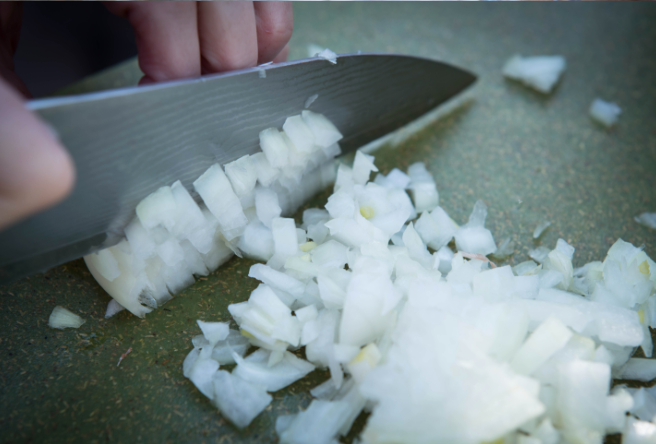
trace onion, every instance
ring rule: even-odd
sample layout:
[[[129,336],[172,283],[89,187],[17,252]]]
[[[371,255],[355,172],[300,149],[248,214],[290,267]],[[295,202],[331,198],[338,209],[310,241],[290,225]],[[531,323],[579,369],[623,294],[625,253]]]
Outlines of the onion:
[[[243,208],[228,179],[219,165],[215,164],[210,168],[194,182],[194,187],[205,203],[209,210],[218,221],[219,228],[226,238],[229,241],[241,235],[248,221],[243,212]]]
[[[105,249],[96,253],[92,253],[94,260],[95,265],[98,272],[103,278],[110,282],[117,278],[120,274],[118,263],[112,253],[109,249]]]
[[[319,96],[318,94],[314,94],[310,96],[309,96],[304,103],[304,108],[307,109],[314,103]]]
[[[374,157],[370,155],[362,153],[361,151],[357,151],[355,157],[353,168],[353,179],[356,184],[363,184],[369,181],[369,177],[371,172],[377,172],[378,168],[373,164]]]
[[[314,142],[321,147],[325,148],[333,145],[343,138],[342,134],[339,131],[326,117],[320,114],[312,112],[308,110],[304,110],[302,113],[302,120],[308,125],[314,136]],[[318,97],[318,95],[313,96],[314,98]]]
[[[337,56],[334,52],[327,48],[326,48],[321,51],[320,52],[315,54],[316,57],[323,58],[329,61],[330,63],[335,64],[337,63],[336,58],[337,60]]]
[[[260,349],[244,359],[237,355],[234,358],[238,365],[233,372],[234,375],[244,380],[263,387],[270,392],[275,392],[289,385],[313,371],[315,367],[311,364],[303,360],[288,352],[284,352],[281,362],[269,367],[269,359],[273,352]]]
[[[252,192],[255,186],[257,179],[257,173],[253,164],[250,156],[246,155],[232,162],[225,165],[225,174],[229,179],[235,193],[239,198],[243,208],[248,208],[253,206],[253,197]]]
[[[280,171],[272,167],[268,160],[266,156],[263,152],[259,152],[251,155],[251,160],[256,173],[258,182],[264,187],[268,187],[279,177]]]
[[[534,239],[538,239],[547,228],[551,226],[551,222],[549,221],[541,221],[537,226],[533,232],[533,237]]]
[[[608,128],[615,125],[622,111],[620,107],[616,104],[611,102],[607,102],[596,97],[590,106],[589,113],[592,119]]]
[[[656,230],[656,213],[649,213],[645,212],[635,217],[636,222],[637,222],[649,228]]]
[[[623,379],[636,380],[638,381],[649,382],[656,379],[656,360],[639,358],[631,358],[621,370],[619,376]]]
[[[290,148],[287,141],[283,137],[281,132],[275,128],[270,128],[260,132],[259,137],[262,150],[270,164],[274,168],[281,168],[287,166]]]
[[[626,426],[622,433],[622,444],[642,444],[651,443],[656,440],[656,424],[650,422],[634,420],[633,418],[628,418],[627,421]]]
[[[52,328],[60,329],[71,328],[78,328],[86,322],[79,316],[64,308],[60,306],[56,306],[53,310],[49,318],[48,325]]]
[[[215,373],[212,378],[213,390],[213,402],[223,415],[239,428],[243,428],[250,424],[254,418],[266,408],[272,402],[272,397],[265,391],[264,387],[253,384],[246,381],[225,371],[222,370]]]
[[[170,187],[166,186],[160,188],[140,202],[137,206],[136,211],[137,216],[144,228],[149,229],[155,228],[160,224],[169,230],[174,226],[176,218],[176,204]]]
[[[408,175],[411,180],[409,187],[412,191],[413,198],[417,212],[430,211],[437,207],[439,200],[439,195],[434,180],[428,171],[427,171],[423,162],[418,162],[411,165],[408,169]]]
[[[121,306],[115,299],[111,299],[108,305],[106,310],[105,317],[107,319],[113,316],[119,312],[125,310],[125,307]]]
[[[288,117],[283,125],[283,129],[296,150],[300,153],[309,153],[314,150],[315,142],[315,138],[314,133],[307,123],[305,119],[300,115]]]
[[[517,80],[534,89],[542,93],[550,93],[567,66],[563,56],[545,56],[523,57],[517,54],[507,61],[503,68],[503,75],[511,79]]]
[[[532,259],[513,266],[492,263],[485,255],[495,253],[497,257],[514,253],[509,240],[497,244],[486,226],[487,206],[478,200],[466,224],[459,227],[441,206],[434,180],[422,163],[411,165],[407,175],[398,169],[369,183],[370,171],[376,171],[373,157],[357,152],[353,167],[333,164],[338,132],[320,115],[306,113],[288,119],[283,134],[277,128],[261,132],[263,153],[244,157],[222,169],[216,164],[194,183],[204,203],[198,205],[180,182],[158,190],[139,207],[138,215],[125,229],[127,240],[85,259],[94,277],[114,298],[113,311],[124,307],[141,317],[237,253],[266,262],[252,266],[248,275],[262,282],[246,300],[227,307],[240,331],[229,330],[227,323],[197,322],[203,334],[192,338],[193,347],[183,362],[183,373],[236,427],[245,427],[272,401],[268,392],[290,385],[316,368],[329,369],[330,379],[310,392],[315,398],[304,412],[279,417],[275,424],[281,443],[334,443],[346,434],[365,407],[370,414],[361,438],[365,442],[449,443],[512,442],[527,444],[570,442],[600,442],[605,434],[622,432],[626,440],[651,442],[656,403],[648,392],[617,388],[610,392],[611,376],[646,381],[656,378],[656,360],[630,357],[639,345],[648,357],[653,350],[649,326],[656,325],[656,265],[643,250],[619,239],[609,250],[606,259],[573,269],[574,247],[560,238],[553,249],[542,246],[529,252]],[[309,196],[335,181],[334,191],[324,209],[305,209],[301,226],[283,216],[296,210]],[[305,360],[289,352],[305,347]],[[231,374],[219,366],[236,362]],[[628,411],[640,420],[625,419]],[[251,345],[259,349],[248,355]]]

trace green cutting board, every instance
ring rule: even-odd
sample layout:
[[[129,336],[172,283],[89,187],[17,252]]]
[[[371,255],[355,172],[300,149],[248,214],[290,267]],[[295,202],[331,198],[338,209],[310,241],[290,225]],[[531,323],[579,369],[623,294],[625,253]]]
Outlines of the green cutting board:
[[[337,52],[374,51],[402,53],[437,58],[469,69],[481,76],[470,101],[396,146],[385,146],[375,153],[377,165],[384,174],[394,167],[404,168],[414,161],[425,161],[436,178],[441,204],[457,222],[465,222],[477,198],[489,205],[488,225],[498,241],[510,235],[517,248],[509,263],[525,261],[529,249],[541,244],[552,248],[560,236],[576,247],[574,266],[601,259],[617,237],[641,246],[656,258],[656,232],[634,223],[634,215],[656,211],[656,4],[639,3],[296,3],[290,58],[305,58],[309,43],[327,47]],[[199,333],[195,320],[230,321],[227,305],[247,299],[256,282],[246,277],[252,262],[235,258],[218,271],[203,279],[142,320],[124,312],[106,321],[103,316],[109,300],[80,259],[0,288],[0,442],[171,442],[268,443],[277,441],[274,430],[275,417],[309,405],[308,389],[328,378],[325,371],[314,371],[308,378],[274,394],[272,405],[243,432],[231,427],[182,374],[181,363],[191,347],[191,338]],[[547,97],[501,77],[501,66],[514,53],[526,55],[563,54],[567,59],[568,69],[555,92]],[[135,84],[139,77],[135,62],[129,62],[66,89],[71,93]],[[591,122],[586,110],[595,97],[617,102],[624,111],[617,127],[609,131]],[[56,304],[80,314],[87,322],[77,330],[56,331],[47,327],[48,316]],[[532,230],[544,219],[553,223],[537,243],[532,238]],[[310,205],[322,205],[330,192],[325,192]],[[131,346],[132,351],[117,368],[119,357]],[[355,426],[362,427],[365,416]]]

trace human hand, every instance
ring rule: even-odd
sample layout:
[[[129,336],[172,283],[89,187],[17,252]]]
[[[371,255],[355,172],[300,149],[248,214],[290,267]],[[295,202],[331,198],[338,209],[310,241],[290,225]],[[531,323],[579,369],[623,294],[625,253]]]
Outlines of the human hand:
[[[287,44],[292,32],[292,6],[289,2],[118,2],[105,4],[110,11],[129,20],[134,28],[139,54],[139,63],[144,75],[140,84],[156,82],[244,68],[271,61],[284,61],[287,55]],[[35,115],[24,107],[24,99],[30,97],[26,87],[14,73],[12,58],[17,45],[21,20],[21,7],[19,3],[0,2],[0,230],[28,216],[55,204],[69,194],[73,187],[75,171],[72,159],[49,128]]]
[[[21,4],[12,2],[0,2],[0,230],[19,220],[48,207],[64,198],[72,189],[75,175],[73,162],[65,148],[59,143],[51,130],[34,114],[25,108],[24,99],[29,96],[28,90],[13,71],[13,55],[17,46],[21,19]]]
[[[139,65],[144,74],[141,84],[246,68],[272,61],[284,61],[287,56],[287,45],[293,30],[292,2],[262,1],[216,1],[202,2],[106,2],[105,6],[112,12],[129,20],[134,28],[139,55]]]

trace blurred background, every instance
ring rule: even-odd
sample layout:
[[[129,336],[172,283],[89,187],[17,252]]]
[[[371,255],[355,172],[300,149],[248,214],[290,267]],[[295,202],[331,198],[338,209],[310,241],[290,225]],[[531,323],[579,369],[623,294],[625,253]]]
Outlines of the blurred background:
[[[14,58],[15,69],[34,97],[41,97],[71,83],[136,55],[137,50],[132,29],[127,20],[114,16],[99,2],[23,2],[23,20],[18,48]]]

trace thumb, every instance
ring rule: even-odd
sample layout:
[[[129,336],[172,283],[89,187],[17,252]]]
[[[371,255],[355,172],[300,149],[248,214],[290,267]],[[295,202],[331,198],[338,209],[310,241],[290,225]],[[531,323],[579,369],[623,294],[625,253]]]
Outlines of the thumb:
[[[51,131],[37,116],[25,108],[23,100],[10,85],[0,78],[0,230],[32,214],[50,207],[68,195],[74,186],[75,168],[70,156]]]

